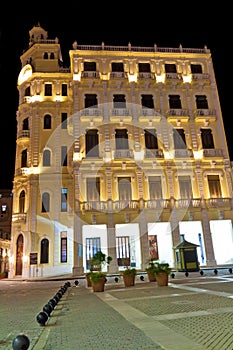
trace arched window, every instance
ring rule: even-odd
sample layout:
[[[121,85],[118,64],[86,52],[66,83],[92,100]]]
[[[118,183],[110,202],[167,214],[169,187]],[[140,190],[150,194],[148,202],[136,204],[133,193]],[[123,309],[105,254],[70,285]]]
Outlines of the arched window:
[[[44,129],[51,129],[51,116],[47,114],[47,115],[44,116]]]
[[[41,211],[44,212],[49,212],[50,210],[50,197],[49,193],[45,192],[42,195],[42,207]]]
[[[41,243],[40,254],[40,262],[41,264],[48,263],[49,261],[49,243],[48,239],[42,239]]]
[[[50,59],[54,59],[55,57],[54,53],[52,53],[54,52],[50,53]]]
[[[43,166],[50,166],[51,164],[50,165],[51,159],[51,155],[50,150],[44,150],[43,155]]]
[[[19,198],[19,213],[24,213],[25,209],[25,192],[23,189],[20,193]]]
[[[44,54],[44,59],[48,59],[48,53],[46,51]]]
[[[22,151],[21,156],[21,168],[27,167],[27,149],[26,149]]]

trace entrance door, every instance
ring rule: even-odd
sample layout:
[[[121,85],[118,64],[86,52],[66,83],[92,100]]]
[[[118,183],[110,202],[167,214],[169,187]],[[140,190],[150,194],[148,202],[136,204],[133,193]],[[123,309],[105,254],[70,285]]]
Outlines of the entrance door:
[[[23,236],[21,233],[18,237],[16,245],[16,275],[22,275],[23,261],[23,244],[24,244],[23,240]]]

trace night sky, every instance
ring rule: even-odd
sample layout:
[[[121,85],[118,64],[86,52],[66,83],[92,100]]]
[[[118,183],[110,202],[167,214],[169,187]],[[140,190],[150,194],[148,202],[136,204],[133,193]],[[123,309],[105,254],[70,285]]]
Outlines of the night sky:
[[[48,3],[27,3],[23,6],[7,4],[8,10],[1,11],[0,43],[1,111],[0,164],[0,189],[12,188],[14,169],[16,141],[16,113],[18,105],[17,79],[21,68],[20,56],[24,50],[28,48],[29,36],[29,30],[39,23],[48,33],[48,39],[58,38],[61,45],[63,60],[69,64],[68,55],[74,41],[84,45],[99,45],[103,42],[107,45],[118,45],[127,46],[129,42],[134,46],[152,46],[176,48],[181,44],[184,48],[202,48],[206,45],[211,51],[228,144],[231,159],[233,162],[233,145],[231,139],[230,90],[229,86],[230,82],[227,78],[231,73],[231,61],[233,20],[229,18],[232,12],[228,5],[223,8],[219,6],[210,5],[209,9],[203,7],[204,2],[186,3],[176,3],[160,5],[156,2],[146,3],[145,9],[141,3],[125,7],[126,2],[110,2],[108,7],[100,2],[93,4],[89,2],[80,5],[76,0],[57,6],[58,2],[51,1],[47,10]]]

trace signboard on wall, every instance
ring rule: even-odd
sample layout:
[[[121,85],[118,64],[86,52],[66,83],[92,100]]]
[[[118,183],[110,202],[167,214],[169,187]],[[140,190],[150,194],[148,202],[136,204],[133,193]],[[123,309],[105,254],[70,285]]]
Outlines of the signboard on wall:
[[[30,265],[37,265],[38,261],[38,257],[37,259],[38,256],[38,253],[30,253]]]

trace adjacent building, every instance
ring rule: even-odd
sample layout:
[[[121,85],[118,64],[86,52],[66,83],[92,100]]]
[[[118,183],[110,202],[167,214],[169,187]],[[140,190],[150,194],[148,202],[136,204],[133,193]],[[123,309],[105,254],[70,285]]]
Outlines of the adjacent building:
[[[11,244],[11,227],[12,207],[12,202],[13,198],[12,195],[12,191],[7,189],[0,189],[0,273],[5,272],[9,273],[8,272],[9,266],[9,259]]]
[[[151,258],[169,263],[175,269],[177,265],[176,246],[184,240],[197,245],[198,262],[200,267],[225,266],[233,264],[232,205],[233,192],[232,183],[232,173],[211,53],[208,48],[183,48],[137,47],[131,46],[83,45],[74,42],[69,52],[69,68],[64,67],[59,39],[48,39],[48,33],[38,25],[29,30],[29,45],[20,57],[22,66],[18,79],[19,103],[17,114],[17,138],[15,168],[13,187],[12,232],[9,276],[35,277],[68,274],[80,275],[90,270],[89,259],[100,249],[113,258],[108,271],[116,273],[129,265],[143,271]]]

